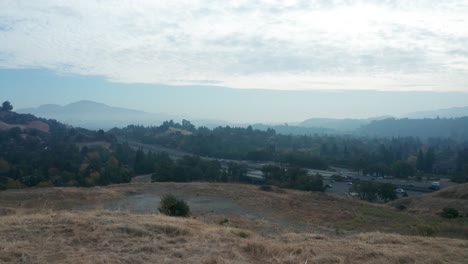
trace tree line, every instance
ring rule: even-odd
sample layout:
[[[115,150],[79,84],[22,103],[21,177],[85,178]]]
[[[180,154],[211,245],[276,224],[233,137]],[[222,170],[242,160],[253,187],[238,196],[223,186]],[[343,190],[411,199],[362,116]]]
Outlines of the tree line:
[[[325,169],[332,166],[349,168],[373,176],[391,176],[401,178],[439,176],[450,177],[454,180],[460,182],[468,182],[468,141],[460,141],[449,138],[435,138],[423,139],[416,137],[391,137],[387,138],[341,135],[320,135],[298,136],[278,134],[274,129],[268,129],[263,131],[254,129],[250,127],[232,127],[228,126],[211,129],[204,127],[195,128],[189,121],[184,120],[181,124],[170,121],[165,122],[160,126],[147,127],[133,125],[120,129],[114,129],[109,133],[148,144],[156,144],[189,152],[201,156],[225,159],[260,161],[272,161],[292,167],[302,167],[316,169]]]

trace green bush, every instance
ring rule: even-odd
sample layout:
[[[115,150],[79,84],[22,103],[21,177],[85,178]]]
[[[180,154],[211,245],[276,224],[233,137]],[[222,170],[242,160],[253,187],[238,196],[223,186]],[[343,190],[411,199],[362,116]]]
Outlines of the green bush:
[[[159,212],[161,213],[169,216],[186,217],[190,216],[190,209],[188,205],[185,201],[181,199],[177,199],[174,195],[168,194],[164,196],[163,196],[160,203]]]
[[[430,225],[427,225],[423,224],[421,225],[417,225],[416,227],[416,231],[418,235],[425,236],[433,236],[437,234],[437,229],[434,227]]]
[[[401,211],[408,209],[407,208],[407,206],[403,205],[398,205],[396,208]]]
[[[241,231],[238,233],[237,234],[238,236],[242,238],[248,238],[250,235],[248,233]]]
[[[454,209],[456,208],[443,208],[443,210],[441,214],[442,217],[447,218],[455,218],[459,217],[460,214],[459,214],[458,210]]]

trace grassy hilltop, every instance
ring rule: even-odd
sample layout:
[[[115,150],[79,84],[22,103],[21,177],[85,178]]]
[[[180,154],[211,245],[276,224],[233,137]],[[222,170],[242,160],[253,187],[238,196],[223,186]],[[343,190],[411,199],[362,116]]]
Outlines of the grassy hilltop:
[[[313,193],[275,188],[269,191],[263,191],[255,185],[195,183],[144,183],[113,185],[105,187],[81,188],[49,188],[5,191],[0,194],[0,258],[1,262],[51,263],[287,263],[464,263],[468,260],[467,223],[466,218],[444,220],[431,211],[417,212],[412,209],[401,211],[391,206],[374,204],[321,193]],[[159,197],[170,192],[187,200],[193,213],[191,218],[173,218],[157,214]]]

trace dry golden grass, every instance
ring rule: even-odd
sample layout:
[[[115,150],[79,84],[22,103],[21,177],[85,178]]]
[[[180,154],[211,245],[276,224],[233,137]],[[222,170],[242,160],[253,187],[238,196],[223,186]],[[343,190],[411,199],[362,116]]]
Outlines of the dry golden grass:
[[[468,263],[468,242],[463,240],[409,236],[374,231],[396,232],[412,234],[411,228],[421,229],[425,232],[431,231],[431,221],[416,220],[420,215],[401,212],[390,206],[377,205],[327,194],[284,190],[273,192],[260,191],[258,186],[233,184],[184,183],[156,183],[152,184],[128,184],[89,188],[40,188],[0,192],[0,262],[21,263],[339,263]],[[204,206],[209,212],[211,204],[221,201],[222,206],[234,205],[229,215],[215,213],[194,213],[195,219],[177,219],[154,214],[141,214],[103,210],[111,203],[130,200],[137,195],[144,197],[159,196],[166,193],[171,193],[192,200],[200,199],[208,201]],[[459,234],[461,223],[452,221],[447,228]],[[429,195],[431,199],[442,199]]]
[[[53,209],[51,210],[68,209],[84,206],[85,207],[113,200],[118,199],[124,195],[124,193],[112,188],[102,187],[86,188],[64,187],[54,187],[52,188],[34,188],[10,190],[0,192],[0,207],[5,207],[18,209],[24,211],[31,211],[35,212],[39,211]]]
[[[405,199],[400,199],[392,203],[394,206],[398,206],[402,205],[407,207],[409,211],[410,210],[415,212],[431,214],[436,214],[441,212],[443,208],[448,207],[456,208],[463,215],[468,216],[468,183],[452,186],[436,192],[420,196],[404,198]]]
[[[436,197],[446,198],[453,199],[463,199],[468,200],[468,183],[464,183],[466,184],[461,184],[452,186],[437,192],[433,193],[432,195]]]
[[[137,202],[140,212],[157,212],[158,202],[151,198],[170,193],[190,201],[203,200],[198,211],[194,209],[194,216],[209,223],[217,223],[226,218],[230,219],[225,226],[246,228],[256,232],[269,233],[292,232],[308,232],[344,235],[357,232],[394,232],[402,234],[425,234],[461,237],[468,237],[468,225],[461,218],[459,222],[442,220],[438,215],[421,214],[412,209],[399,212],[394,206],[373,204],[331,194],[284,190],[272,192],[261,191],[258,186],[237,184],[195,183],[141,183],[137,184],[125,184],[102,187],[84,188],[42,188],[18,190],[8,190],[0,193],[0,207],[24,213],[34,213],[46,210],[99,210],[104,209],[136,211],[131,209]],[[438,202],[443,199],[430,196]],[[148,198],[151,202],[139,203]]]
[[[9,130],[9,129],[17,127],[23,130],[26,129],[35,129],[43,132],[48,133],[50,129],[48,124],[45,123],[41,121],[34,121],[30,122],[27,124],[10,124],[0,121],[0,130]]]
[[[431,238],[379,233],[362,233],[344,237],[336,237],[319,234],[306,233],[302,234],[288,233],[269,236],[262,236],[249,231],[205,223],[198,220],[173,218],[151,214],[144,215],[96,210],[83,212],[54,211],[30,214],[14,214],[0,217],[0,262],[5,263],[374,263],[468,263],[468,242],[463,240],[440,238]]]

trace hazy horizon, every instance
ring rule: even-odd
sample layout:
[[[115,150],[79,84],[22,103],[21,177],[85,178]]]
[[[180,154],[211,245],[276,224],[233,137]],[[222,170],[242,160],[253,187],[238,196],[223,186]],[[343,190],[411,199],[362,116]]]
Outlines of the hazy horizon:
[[[468,106],[468,93],[460,92],[400,92],[378,91],[291,91],[242,89],[208,86],[181,86],[115,83],[108,81],[101,77],[58,74],[45,70],[0,70],[0,82],[3,100],[10,100],[16,109],[40,106],[44,104],[56,104],[63,105],[82,100],[88,100],[103,103],[111,106],[128,108],[153,113],[164,113],[181,117],[215,119],[238,123],[269,123],[298,122],[310,118],[369,118],[389,115],[398,117],[413,112]]]

